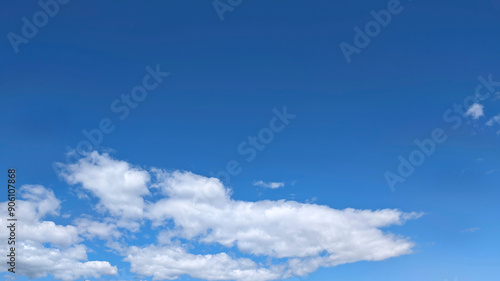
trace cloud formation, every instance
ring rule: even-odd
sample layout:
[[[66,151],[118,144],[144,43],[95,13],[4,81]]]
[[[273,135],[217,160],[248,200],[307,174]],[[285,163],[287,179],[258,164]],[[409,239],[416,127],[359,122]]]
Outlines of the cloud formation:
[[[282,200],[275,201],[265,200],[254,202],[231,199],[232,191],[215,178],[210,178],[184,171],[170,171],[154,168],[147,170],[113,158],[106,154],[94,152],[77,162],[65,167],[63,174],[68,183],[87,191],[98,200],[98,209],[102,217],[98,220],[87,214],[76,218],[71,225],[64,226],[41,220],[45,215],[59,215],[59,204],[47,204],[48,201],[59,202],[51,191],[39,186],[28,186],[24,196],[28,201],[23,216],[31,219],[30,227],[62,234],[46,236],[44,231],[38,231],[39,235],[24,236],[26,248],[37,249],[25,254],[32,257],[24,275],[36,277],[49,272],[61,280],[72,280],[82,277],[117,273],[117,268],[104,261],[87,261],[86,248],[81,242],[87,239],[101,239],[130,265],[131,272],[159,279],[174,279],[184,275],[207,280],[277,280],[295,276],[307,275],[321,267],[328,267],[359,261],[378,261],[411,253],[415,244],[408,239],[382,230],[382,228],[402,224],[421,215],[414,212],[406,213],[396,209],[362,210],[349,208],[340,210],[321,205]],[[156,243],[130,246],[127,233],[137,233],[147,227],[156,233]],[[209,253],[190,253],[194,245],[205,245],[216,249]],[[46,248],[41,244],[48,242],[58,246]],[[42,259],[49,254],[54,260]]]
[[[475,232],[481,229],[478,227],[472,227],[474,228],[465,229],[460,232]]]
[[[87,261],[87,250],[85,245],[80,244],[81,240],[76,227],[71,225],[63,226],[48,220],[42,220],[47,216],[59,216],[60,202],[52,191],[40,185],[23,185],[19,191],[23,200],[16,200],[18,221],[17,238],[15,246],[17,253],[17,259],[16,274],[23,275],[33,278],[45,277],[48,273],[60,280],[69,281],[84,277],[94,277],[98,278],[102,275],[113,275],[117,273],[117,268],[106,261]],[[3,238],[9,236],[7,227],[0,227],[0,234]],[[5,257],[7,253],[6,247],[0,247],[0,255]],[[7,222],[5,217],[0,217],[0,224],[4,226]],[[7,271],[6,263],[1,263],[1,271]],[[1,206],[6,206],[7,202],[2,202]]]
[[[256,181],[252,184],[255,186],[259,186],[267,188],[275,189],[278,188],[283,187],[285,186],[284,182],[264,182],[261,180],[257,181]]]
[[[474,103],[474,104],[470,106],[466,113],[467,116],[471,116],[474,120],[476,120],[483,116],[484,116],[484,106],[478,103]]]
[[[111,215],[128,218],[140,218],[143,216],[144,204],[143,196],[148,195],[149,191],[147,185],[149,181],[149,173],[141,169],[133,167],[125,161],[114,160],[106,156],[93,152],[78,161],[77,163],[64,166],[62,173],[63,178],[70,184],[80,184],[82,188],[90,192],[101,200],[99,207],[105,207]]]
[[[498,115],[497,115],[493,117],[489,120],[488,121],[486,124],[488,126],[493,126],[495,124],[500,124],[500,114]]]

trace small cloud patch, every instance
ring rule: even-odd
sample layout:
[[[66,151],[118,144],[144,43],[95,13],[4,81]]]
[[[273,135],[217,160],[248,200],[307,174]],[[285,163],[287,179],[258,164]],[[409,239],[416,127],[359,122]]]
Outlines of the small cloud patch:
[[[259,186],[267,188],[275,189],[286,186],[284,182],[265,182],[261,180],[257,181],[254,181],[253,185],[255,186]]]

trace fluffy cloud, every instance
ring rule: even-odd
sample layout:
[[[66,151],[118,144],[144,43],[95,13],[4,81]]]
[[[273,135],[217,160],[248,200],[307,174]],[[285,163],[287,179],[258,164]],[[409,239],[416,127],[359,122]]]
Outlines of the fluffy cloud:
[[[267,188],[275,189],[277,188],[284,187],[284,182],[264,182],[261,180],[257,181],[256,181],[252,184],[255,186],[259,186]]]
[[[255,262],[250,259],[244,258],[234,259],[225,253],[220,253],[213,255],[196,255],[188,253],[181,247],[176,246],[160,247],[154,245],[150,245],[142,248],[136,247],[131,247],[125,260],[131,263],[131,271],[147,276],[153,276],[154,280],[171,279],[175,279],[182,275],[189,275],[194,278],[209,280],[230,280],[253,281],[276,280],[281,278],[281,269],[275,266],[268,268],[259,267]]]
[[[117,273],[117,268],[104,261],[87,261],[86,247],[78,243],[82,240],[75,226],[69,225],[65,226],[56,224],[52,221],[42,220],[48,215],[59,216],[60,202],[54,195],[52,191],[39,185],[23,185],[19,191],[23,200],[16,199],[16,215],[18,219],[16,226],[17,237],[15,246],[17,259],[16,274],[23,275],[33,278],[38,278],[51,274],[59,280],[69,281],[84,277],[98,277],[102,275],[112,275]],[[0,232],[1,237],[8,237],[7,227],[1,227]],[[1,247],[0,252],[1,257],[7,255],[6,247]],[[0,216],[0,225],[7,225],[6,218]],[[2,263],[0,269],[6,271],[6,264]],[[5,207],[6,202],[0,204]]]
[[[105,222],[101,222],[92,220],[88,218],[77,218],[73,223],[75,224],[78,230],[79,234],[89,239],[96,238],[109,240],[114,238],[115,239],[120,237],[121,233],[118,229],[117,225],[112,221],[109,220]]]
[[[275,273],[283,277],[307,274],[322,266],[330,266],[363,260],[377,261],[410,253],[414,244],[406,239],[384,232],[378,228],[403,224],[408,219],[418,218],[418,213],[404,213],[398,210],[386,209],[377,211],[348,209],[338,210],[323,206],[282,200],[278,201],[265,201],[252,202],[238,201],[230,199],[230,190],[226,189],[217,179],[204,177],[187,172],[168,172],[156,170],[156,178],[165,198],[149,205],[146,215],[159,226],[166,220],[172,219],[180,230],[179,236],[188,240],[197,239],[205,243],[216,243],[229,248],[236,246],[241,253],[278,258],[291,258],[284,265],[286,269]],[[206,275],[203,279],[216,280]],[[161,278],[171,278],[169,274]],[[131,254],[128,260],[134,260]]]
[[[22,190],[24,200],[18,200],[19,214],[24,220],[19,233],[26,233],[24,237],[19,236],[18,257],[20,274],[35,278],[51,274],[59,280],[69,281],[81,278],[117,274],[117,268],[106,261],[87,261],[87,247],[81,243],[86,239],[101,239],[106,241],[105,245],[129,262],[131,272],[159,279],[175,279],[183,275],[208,280],[266,281],[306,275],[322,267],[329,267],[359,261],[378,261],[411,253],[414,243],[406,238],[382,230],[382,228],[402,224],[408,220],[418,218],[419,213],[406,213],[396,209],[370,210],[361,210],[349,208],[340,210],[322,205],[282,200],[275,201],[265,200],[254,202],[235,200],[231,198],[231,191],[218,180],[184,171],[146,170],[112,158],[108,155],[93,152],[74,164],[65,165],[62,175],[67,182],[90,193],[98,199],[98,209],[108,215],[95,220],[89,215],[81,215],[73,220],[73,225],[60,225],[45,219],[49,216],[59,216],[60,202],[51,191],[39,185],[24,186]],[[137,231],[146,226],[157,232],[157,244],[128,246],[128,239],[133,239],[134,235],[128,235],[126,231]],[[208,254],[190,253],[188,249],[200,244],[206,244],[211,249],[228,249]],[[2,229],[0,234],[6,236],[6,230]],[[4,249],[0,249],[0,255],[6,254]],[[6,224],[5,219],[0,219],[0,224]]]
[[[470,106],[466,113],[467,116],[471,116],[475,120],[480,118],[480,117],[484,116],[484,111],[483,113],[484,106],[480,104],[476,103],[474,103],[474,104]]]
[[[106,154],[101,155],[96,152],[92,152],[87,157],[80,159],[77,163],[65,166],[61,176],[70,184],[80,184],[84,189],[89,191],[100,199],[100,203],[99,207],[108,211],[113,215],[125,218],[139,218],[143,216],[144,203],[143,196],[148,195],[149,191],[147,185],[150,179],[148,172],[139,168],[135,168],[126,162],[112,159]]]
[[[30,278],[38,278],[46,276],[48,272],[58,279],[65,281],[70,281],[84,277],[93,277],[98,278],[102,275],[117,275],[117,268],[104,261],[87,261],[86,248],[84,245],[78,245],[71,247],[62,249],[54,248],[48,248],[44,247],[39,244],[28,241],[20,244],[17,248],[18,252],[17,274],[28,276]]]
[[[20,219],[18,226],[18,233],[20,240],[30,240],[34,242],[45,243],[50,243],[59,246],[70,246],[80,241],[77,230],[74,226],[67,226],[57,225],[52,221],[42,221],[41,219],[49,215],[55,216],[59,215],[60,202],[55,196],[53,191],[47,189],[40,185],[25,185],[20,188],[19,192],[25,200],[16,200],[17,210],[17,214]]]
[[[420,214],[391,209],[376,210],[336,209],[325,206],[284,200],[248,202],[231,199],[231,190],[227,188],[217,179],[182,171],[166,171],[159,169],[145,170],[94,152],[77,163],[68,167],[64,175],[70,184],[78,184],[98,197],[101,204],[116,218],[126,217],[137,220],[146,219],[151,221],[154,228],[164,229],[164,225],[174,224],[174,228],[161,232],[158,237],[159,245],[148,245],[122,248],[121,252],[131,264],[131,271],[159,279],[173,279],[185,274],[197,278],[209,280],[272,280],[308,274],[320,268],[359,261],[376,261],[411,253],[414,244],[406,238],[382,231],[383,227],[403,224],[406,220],[417,218]],[[197,255],[186,252],[190,243],[201,243],[238,249],[241,254],[269,258],[279,262],[272,266],[262,266],[249,259],[234,258],[223,252],[210,255]],[[110,225],[94,225],[94,231],[84,230],[90,235],[99,236],[99,227],[106,228]],[[79,220],[79,229],[89,229],[90,222]],[[150,194],[148,188],[159,195],[148,201],[143,196]],[[170,242],[178,238],[187,241],[188,245],[182,245]],[[134,212],[127,212],[127,208]]]

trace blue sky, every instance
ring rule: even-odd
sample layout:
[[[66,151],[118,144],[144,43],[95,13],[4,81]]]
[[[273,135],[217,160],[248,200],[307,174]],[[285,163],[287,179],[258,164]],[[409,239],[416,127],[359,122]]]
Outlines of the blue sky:
[[[320,280],[491,280],[500,274],[498,253],[499,169],[500,93],[500,1],[389,1],[269,1],[218,1],[216,7],[231,7],[220,16],[211,1],[73,1],[57,5],[59,10],[27,41],[13,47],[9,34],[23,35],[23,16],[33,23],[33,16],[43,9],[37,2],[5,3],[1,11],[0,93],[2,169],[16,168],[19,188],[25,184],[25,212],[20,204],[20,216],[32,207],[40,214],[29,219],[35,230],[45,221],[53,221],[69,237],[68,243],[42,238],[34,242],[43,257],[43,249],[68,249],[76,245],[85,245],[88,261],[102,261],[117,269],[116,274],[99,277],[105,280],[152,280],[153,276],[133,267],[134,263],[123,259],[129,255],[145,258],[130,248],[157,250],[160,232],[176,229],[174,243],[161,246],[166,257],[172,248],[201,256],[226,253],[235,260],[248,257],[264,269],[299,256],[303,245],[290,237],[305,230],[326,239],[339,227],[325,218],[324,226],[333,231],[319,232],[321,223],[299,224],[312,213],[297,211],[297,225],[278,237],[293,254],[288,255],[271,245],[260,253],[244,248],[245,239],[235,235],[232,248],[222,244],[219,236],[211,244],[185,234],[189,223],[182,214],[165,213],[166,220],[156,217],[160,199],[180,197],[166,182],[179,182],[201,188],[203,181],[232,165],[237,172],[213,187],[230,207],[267,202],[292,210],[303,208],[315,212],[326,206],[331,213],[348,208],[369,211],[376,219],[386,215],[378,210],[389,209],[396,218],[383,227],[371,226],[356,216],[346,223],[350,231],[367,230],[367,240],[376,232],[389,247],[412,242],[411,250],[391,253],[381,260],[370,260],[372,248],[362,243],[350,250],[364,252],[348,263],[345,256],[337,266],[326,263],[304,275],[292,274],[291,279]],[[374,18],[370,11],[388,10],[391,4],[398,7],[387,25],[347,59],[339,45],[343,42],[355,47],[356,26],[363,30]],[[136,183],[125,181],[123,195],[135,202],[145,200],[139,215],[120,208],[112,195],[122,194],[120,183],[126,173],[138,176]],[[77,146],[89,140],[81,131],[102,130],[101,121],[108,130],[92,147],[96,154],[78,153]],[[425,156],[408,177],[397,172],[401,157],[407,161],[411,153]],[[441,131],[444,139],[426,156],[415,143],[431,138],[434,130]],[[104,237],[90,233],[84,222],[96,221],[122,235]],[[279,232],[265,217],[254,225],[234,223],[243,228],[264,230],[261,235]],[[150,88],[140,101],[125,102],[121,97],[144,85],[145,78]],[[210,279],[202,267],[179,275],[180,280]],[[268,143],[251,148],[248,138],[270,133],[274,134]],[[50,274],[37,280],[53,280],[60,271],[41,265],[36,270]],[[44,199],[55,202],[45,216],[41,216],[39,205]],[[318,258],[337,252],[322,243]],[[405,181],[389,185],[386,179],[387,172]],[[233,232],[224,226],[207,223],[206,229]],[[19,252],[19,280],[29,280],[23,274],[23,257]],[[79,280],[101,280],[94,277],[68,273]],[[32,234],[20,234],[20,239],[33,240]],[[283,122],[283,110],[294,116]],[[113,241],[121,245],[122,251],[111,248]],[[161,177],[152,168],[158,168],[168,175]],[[453,105],[464,105],[460,115]],[[338,243],[353,242],[340,236]],[[25,268],[25,275],[35,277],[34,273]],[[249,149],[256,153],[249,162]],[[198,208],[194,199],[187,206]],[[221,272],[230,280],[232,272]],[[282,128],[272,131],[273,122]],[[119,174],[106,174],[108,168]]]

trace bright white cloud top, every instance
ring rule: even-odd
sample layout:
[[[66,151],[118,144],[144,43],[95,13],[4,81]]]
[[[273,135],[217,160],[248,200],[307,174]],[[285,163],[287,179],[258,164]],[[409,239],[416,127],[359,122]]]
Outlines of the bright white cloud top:
[[[17,269],[16,274],[24,275],[33,278],[43,277],[48,273],[61,280],[68,281],[84,277],[98,277],[102,275],[117,275],[117,268],[106,261],[87,261],[87,248],[81,243],[82,239],[78,234],[77,227],[70,225],[66,226],[58,225],[51,221],[43,219],[50,215],[59,217],[60,202],[54,195],[52,191],[39,185],[23,185],[20,191],[24,200],[16,200],[18,221],[18,238],[15,245],[17,252]],[[4,237],[8,237],[7,227],[1,227],[0,234]],[[7,256],[7,247],[1,247],[0,255]],[[1,217],[0,222],[3,226],[7,225],[6,217]],[[1,263],[2,271],[7,271],[6,263]]]
[[[480,117],[484,116],[484,106],[478,103],[474,103],[474,104],[470,106],[466,113],[467,116],[471,116],[475,120],[480,118]]]
[[[42,221],[48,215],[58,216],[60,206],[52,191],[41,186],[24,186],[21,193],[24,199],[19,204],[19,217],[23,219],[23,227],[18,234],[31,233],[22,237],[22,248],[19,252],[19,273],[31,277],[39,277],[49,273],[61,280],[73,280],[77,278],[117,274],[117,268],[106,261],[87,261],[87,248],[81,243],[87,239],[104,239],[108,247],[112,248],[129,264],[132,272],[157,279],[174,279],[184,275],[207,280],[277,280],[295,276],[302,276],[321,268],[359,261],[378,261],[411,253],[414,245],[409,239],[385,232],[380,228],[403,224],[406,220],[420,217],[419,213],[406,213],[396,209],[372,210],[343,209],[339,210],[326,206],[281,200],[277,201],[266,200],[254,202],[239,201],[231,198],[231,190],[227,188],[216,178],[210,178],[183,171],[169,171],[153,168],[148,170],[134,166],[126,162],[113,159],[108,155],[94,152],[76,163],[65,166],[61,176],[70,184],[78,186],[98,199],[95,209],[103,215],[99,221],[86,214],[74,219],[72,225],[58,225],[50,221]],[[124,233],[139,233],[149,226],[156,234],[156,243],[130,246]],[[190,253],[191,243],[213,245],[226,250],[210,254]],[[0,234],[6,237],[6,230],[2,229]],[[269,262],[262,263],[262,257]]]

